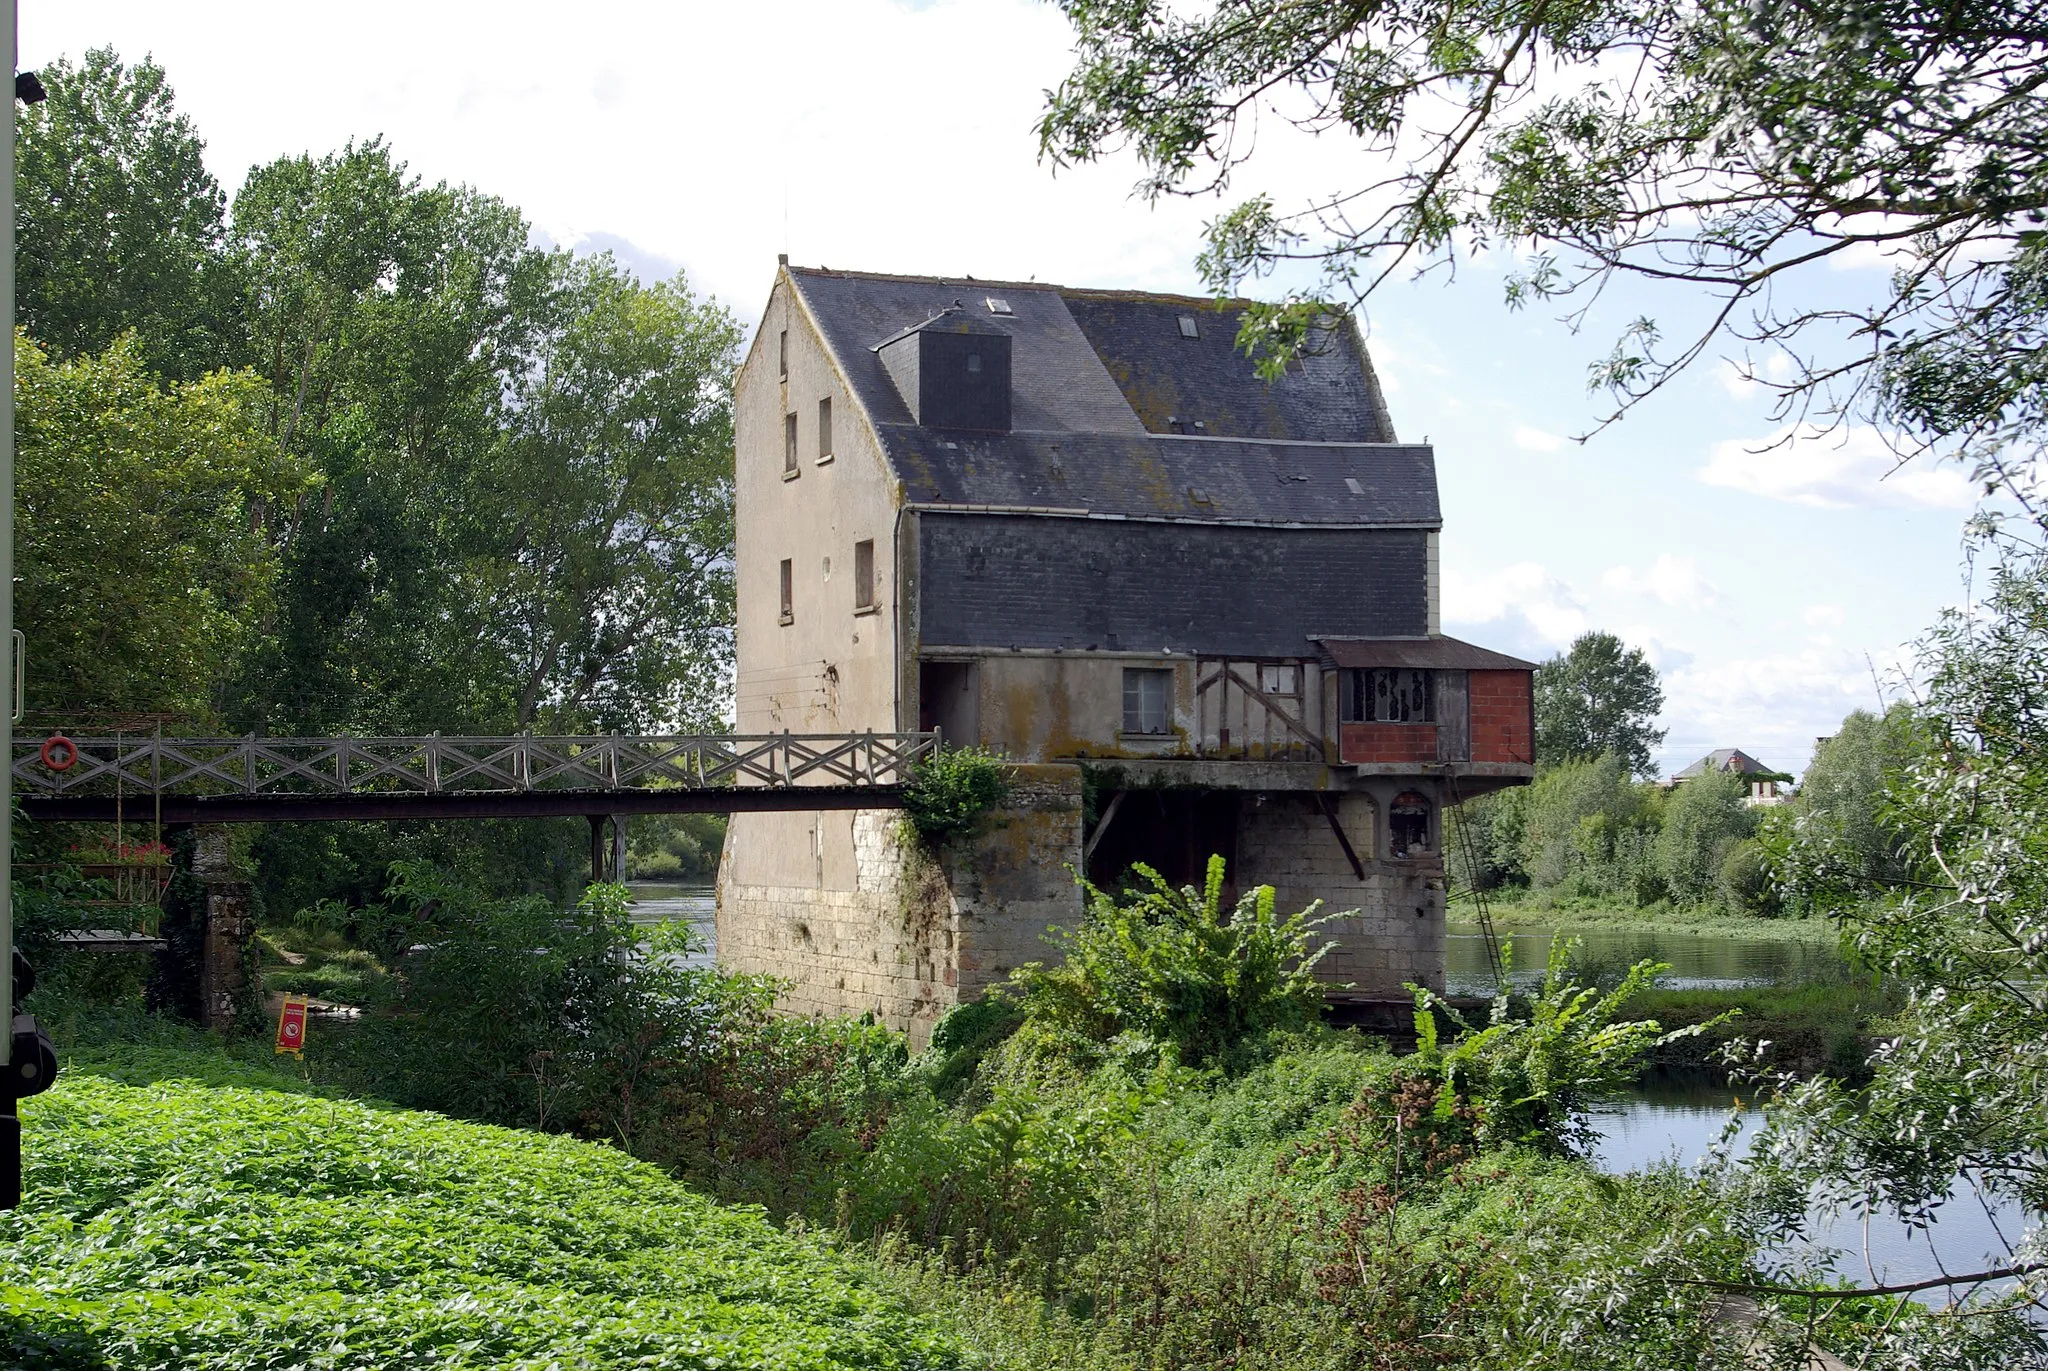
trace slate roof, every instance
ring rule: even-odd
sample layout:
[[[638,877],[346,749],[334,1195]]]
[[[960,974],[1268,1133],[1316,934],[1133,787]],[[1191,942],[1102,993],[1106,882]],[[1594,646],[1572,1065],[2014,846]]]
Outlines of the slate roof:
[[[1741,750],[1733,748],[1715,749],[1707,756],[1675,773],[1673,780],[1696,777],[1711,771],[1730,771],[1740,774],[1778,774]]]
[[[1295,370],[1269,385],[1233,346],[1241,309],[1186,297],[1066,289],[1054,285],[890,276],[789,267],[789,276],[876,433],[912,505],[985,506],[1116,517],[1293,526],[1436,526],[1441,520],[1431,448],[1393,443],[1363,346],[1347,322]],[[1012,339],[1012,432],[975,434],[919,427],[876,352],[879,346],[954,306]],[[1181,315],[1197,319],[1197,338],[1182,337]],[[1011,314],[990,313],[989,297],[1005,300]],[[1169,433],[1171,419],[1189,432]]]

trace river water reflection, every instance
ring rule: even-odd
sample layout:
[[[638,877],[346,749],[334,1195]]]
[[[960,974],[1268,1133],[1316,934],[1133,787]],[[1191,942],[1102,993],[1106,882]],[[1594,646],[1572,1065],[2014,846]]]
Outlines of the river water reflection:
[[[1719,933],[1693,934],[1618,926],[1570,928],[1568,935],[1581,941],[1580,965],[1589,975],[1618,974],[1634,963],[1645,958],[1672,964],[1658,984],[1675,989],[1724,989],[1832,978],[1842,974],[1844,964],[1835,946],[1829,942],[1741,937]],[[1478,925],[1450,923],[1447,940],[1447,990],[1452,995],[1484,995],[1492,992],[1495,985]],[[1529,926],[1503,936],[1512,953],[1512,978],[1519,988],[1529,989],[1542,980],[1555,929]]]
[[[1838,1275],[1854,1281],[1908,1283],[1950,1273],[1980,1271],[2002,1265],[2028,1225],[2028,1218],[2011,1200],[1987,1201],[1975,1191],[1958,1191],[1936,1209],[1933,1225],[1923,1230],[1911,1228],[1894,1213],[1814,1215],[1806,1242],[1793,1251],[1832,1255],[1829,1264]],[[1650,1080],[1638,1085],[1631,1098],[1595,1115],[1599,1136],[1593,1159],[1604,1170],[1619,1174],[1672,1162],[1696,1166],[1718,1144],[1732,1118],[1739,1127],[1732,1144],[1736,1156],[1744,1153],[1762,1117],[1758,1109],[1737,1106],[1737,1096],[1727,1088],[1696,1081]],[[1931,1305],[1944,1302],[1947,1293],[1936,1289],[1919,1296]]]

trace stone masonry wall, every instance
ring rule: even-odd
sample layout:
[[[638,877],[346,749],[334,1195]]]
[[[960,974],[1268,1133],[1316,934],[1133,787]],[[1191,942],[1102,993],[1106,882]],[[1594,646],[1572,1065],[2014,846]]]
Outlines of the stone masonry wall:
[[[1356,910],[1324,926],[1321,937],[1337,945],[1316,967],[1320,980],[1349,987],[1341,995],[1362,998],[1406,998],[1405,983],[1412,981],[1442,991],[1445,979],[1445,886],[1438,860],[1376,860],[1376,811],[1369,796],[1353,793],[1337,797],[1339,819],[1366,872],[1361,882],[1313,794],[1267,794],[1247,801],[1240,818],[1235,882],[1240,890],[1264,883],[1275,886],[1279,911],[1290,914],[1321,898],[1323,914]]]
[[[923,1047],[937,1018],[964,996],[972,999],[1023,962],[1045,959],[1045,927],[1077,917],[1081,903],[1070,872],[1081,861],[1081,786],[1078,766],[1015,766],[1011,801],[987,818],[979,834],[934,858],[915,840],[904,842],[902,815],[887,809],[815,814],[736,814],[729,825],[716,898],[718,960],[732,969],[772,974],[792,983],[778,1004],[787,1013],[836,1016],[870,1012]]]

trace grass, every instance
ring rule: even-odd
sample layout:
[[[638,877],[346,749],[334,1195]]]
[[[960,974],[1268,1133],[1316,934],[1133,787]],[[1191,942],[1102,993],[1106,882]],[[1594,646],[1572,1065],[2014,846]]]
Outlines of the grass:
[[[413,1367],[938,1368],[968,1364],[964,1352],[822,1244],[777,1231],[755,1210],[720,1207],[650,1167],[604,1146],[320,1095],[294,1070],[264,1061],[251,1046],[206,1047],[198,1035],[148,1026],[67,1046],[65,1072],[51,1092],[23,1103],[26,1201],[0,1227],[0,1361],[24,1371]]]
[[[1629,1018],[1654,1019],[1667,1030],[1706,1022],[1727,1011],[1736,1011],[1738,1017],[1699,1036],[1663,1047],[1652,1065],[1680,1069],[1713,1067],[1723,1044],[1739,1039],[1769,1042],[1768,1065],[1804,1076],[1824,1074],[1853,1079],[1865,1075],[1868,1055],[1878,1036],[1878,1023],[1901,1007],[1897,993],[1863,980],[1844,979],[1726,990],[1651,990],[1629,1006]]]
[[[1807,918],[1770,919],[1734,914],[1718,906],[1679,908],[1662,901],[1646,907],[1611,899],[1511,888],[1487,892],[1489,914],[1496,926],[1504,930],[1537,927],[1567,931],[1579,928],[1627,928],[1688,934],[1730,936],[1773,941],[1833,942],[1839,934],[1830,920]],[[1452,921],[1473,921],[1477,916],[1469,899],[1458,899],[1449,907]]]

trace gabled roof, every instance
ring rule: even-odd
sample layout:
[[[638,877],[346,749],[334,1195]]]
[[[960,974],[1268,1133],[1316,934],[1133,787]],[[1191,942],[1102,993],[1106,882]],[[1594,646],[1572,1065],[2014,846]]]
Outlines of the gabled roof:
[[[1432,454],[1427,446],[1395,444],[1362,344],[1346,321],[1300,365],[1269,385],[1234,345],[1241,308],[1187,297],[1073,290],[1051,285],[891,276],[790,267],[787,274],[865,412],[911,504],[1266,525],[1435,527],[1441,521]],[[933,323],[937,315],[947,326],[1005,333],[1011,339],[1012,431],[970,435],[918,427],[876,350],[880,345]],[[1183,315],[1196,319],[1193,338],[1183,336]],[[989,298],[1002,299],[1010,312],[992,313]]]
[[[1705,757],[1674,774],[1673,780],[1692,778],[1713,771],[1730,771],[1740,774],[1762,774],[1775,777],[1779,774],[1739,749],[1724,748],[1713,751]]]

